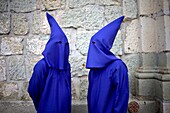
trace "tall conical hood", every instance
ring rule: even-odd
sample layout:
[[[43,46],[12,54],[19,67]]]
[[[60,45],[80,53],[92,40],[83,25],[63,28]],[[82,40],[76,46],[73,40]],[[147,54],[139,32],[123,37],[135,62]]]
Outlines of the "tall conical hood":
[[[111,49],[113,44],[118,31],[122,22],[124,18],[124,16],[122,16],[115,20],[110,23],[104,27],[95,34],[91,38],[89,47],[87,60],[86,64],[86,68],[102,68],[106,66],[110,63],[117,59],[119,59],[109,50]]]
[[[46,61],[49,66],[50,67],[58,69],[62,69],[60,70],[67,68],[69,53],[69,46],[68,41],[66,36],[56,21],[50,14],[46,13],[47,18],[50,25],[51,31],[50,39],[49,40],[46,45],[45,49],[42,54],[43,54],[44,57]]]

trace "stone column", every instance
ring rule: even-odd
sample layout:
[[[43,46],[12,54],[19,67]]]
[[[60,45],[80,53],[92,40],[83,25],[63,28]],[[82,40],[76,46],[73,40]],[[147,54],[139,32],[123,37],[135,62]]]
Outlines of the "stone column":
[[[170,1],[166,0],[138,0],[139,12],[140,29],[141,45],[142,50],[141,54],[142,62],[140,67],[138,69],[135,76],[136,78],[136,90],[137,98],[142,101],[148,102],[152,102],[152,106],[151,109],[147,112],[151,112],[156,113],[156,112],[163,113],[169,113],[170,111],[170,44],[168,44],[170,41],[170,15],[169,11]]]

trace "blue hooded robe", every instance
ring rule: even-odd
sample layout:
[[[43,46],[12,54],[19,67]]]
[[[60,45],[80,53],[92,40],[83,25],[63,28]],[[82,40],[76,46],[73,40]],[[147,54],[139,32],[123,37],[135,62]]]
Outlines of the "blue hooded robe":
[[[113,21],[113,22],[107,25],[96,33],[96,34],[92,36],[89,47],[87,60],[86,67],[90,69],[89,76],[88,97],[87,95],[88,107],[88,112],[91,113],[127,113],[128,102],[129,94],[128,73],[128,70],[126,66],[121,59],[118,59],[110,50],[112,47],[114,40],[122,22],[124,18],[124,16],[123,16]]]
[[[66,36],[53,17],[47,13],[46,15],[49,23],[50,24],[51,32],[50,38],[46,45],[45,49],[42,54],[43,54],[44,58],[42,59],[35,65],[32,76],[29,82],[28,91],[33,101],[37,113],[71,113],[71,82],[70,65],[68,61],[69,53],[69,44],[67,39]]]

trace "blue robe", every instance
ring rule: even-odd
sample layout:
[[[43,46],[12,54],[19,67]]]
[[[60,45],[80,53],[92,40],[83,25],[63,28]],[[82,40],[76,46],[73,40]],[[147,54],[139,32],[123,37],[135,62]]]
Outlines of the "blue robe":
[[[43,54],[44,58],[37,62],[37,63],[34,68],[32,76],[29,82],[28,92],[33,101],[37,113],[71,113],[71,82],[70,65],[68,61],[69,51],[69,46],[68,41],[65,35],[53,17],[47,13],[47,18],[51,28],[51,33],[50,38],[46,45],[45,49],[42,54]]]
[[[129,96],[129,91],[128,74],[128,70],[125,64],[122,60],[117,58],[110,50],[111,49],[117,33],[124,18],[123,16],[119,18],[110,23],[93,35],[90,41],[87,60],[86,64],[86,68],[90,69],[89,76],[88,97],[87,99],[88,103],[88,112],[91,113],[127,113],[128,102]]]
[[[127,72],[128,74],[127,68],[124,63],[120,60],[116,60],[107,66],[107,67],[99,69],[91,69],[89,73],[89,78],[88,97],[88,109],[89,113],[127,113],[128,99],[129,95],[128,76]]]

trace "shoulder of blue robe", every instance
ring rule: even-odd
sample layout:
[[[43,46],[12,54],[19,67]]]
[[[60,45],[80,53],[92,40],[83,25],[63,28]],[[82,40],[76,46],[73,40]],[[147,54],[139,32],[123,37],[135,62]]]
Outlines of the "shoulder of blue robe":
[[[114,104],[114,113],[127,113],[128,102],[129,98],[129,89],[128,74],[128,70],[125,64],[122,60],[117,60],[110,65],[114,65],[114,67],[112,71],[112,79],[115,89],[116,99],[114,100],[116,100]]]
[[[38,104],[43,90],[45,83],[46,78],[48,75],[48,73],[49,69],[47,64],[45,60],[43,59],[45,58],[41,59],[40,61],[36,62],[38,63],[34,66],[33,73],[29,82],[28,91],[29,94],[33,101],[34,105],[37,111]]]

